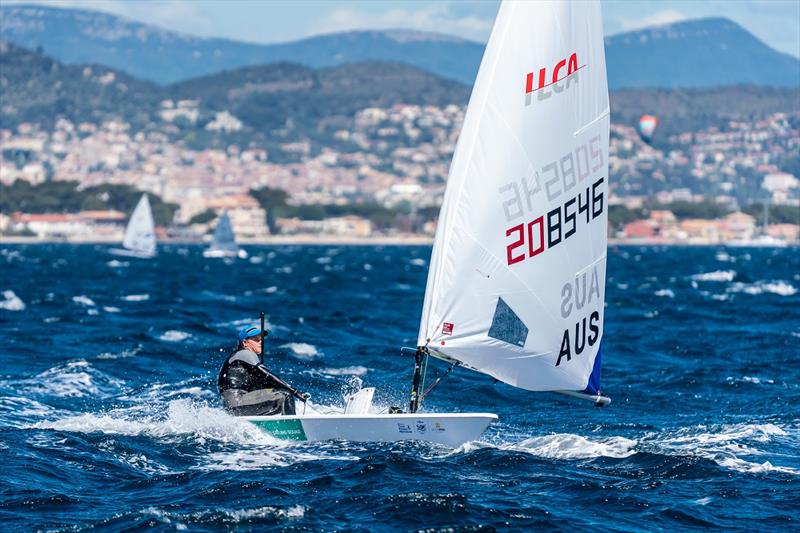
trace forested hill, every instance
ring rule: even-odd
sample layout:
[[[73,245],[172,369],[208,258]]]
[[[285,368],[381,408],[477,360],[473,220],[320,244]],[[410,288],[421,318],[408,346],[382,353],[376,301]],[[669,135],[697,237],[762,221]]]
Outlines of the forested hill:
[[[161,105],[164,100],[192,99],[198,102],[200,116],[196,124],[182,124],[185,133],[193,128],[201,129],[218,111],[228,111],[244,123],[242,134],[262,134],[267,137],[291,121],[294,136],[319,137],[325,125],[340,122],[334,127],[345,127],[357,111],[369,107],[390,107],[395,104],[435,105],[441,107],[451,104],[466,106],[470,91],[468,86],[401,63],[369,62],[319,69],[288,63],[240,68],[163,87],[106,67],[94,65],[65,65],[43,53],[0,42],[0,127],[14,127],[22,122],[31,122],[48,128],[59,115],[76,122],[99,122],[113,118],[123,119],[137,129],[159,126]],[[634,125],[642,113],[653,113],[662,117],[662,132],[691,131],[723,123],[731,118],[749,120],[772,113],[800,110],[800,89],[742,86],[706,89],[642,89],[611,92],[612,121]]]

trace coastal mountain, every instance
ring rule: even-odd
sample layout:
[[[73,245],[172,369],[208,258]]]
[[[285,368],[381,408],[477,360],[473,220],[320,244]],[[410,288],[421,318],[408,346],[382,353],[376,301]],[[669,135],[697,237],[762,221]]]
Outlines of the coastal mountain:
[[[43,48],[45,52],[65,63],[98,63],[162,85],[236,68],[278,62],[294,62],[313,68],[330,67],[365,61],[401,62],[471,85],[477,72],[484,44],[445,35],[405,30],[348,32],[317,36],[288,43],[263,45],[220,39],[194,37],[97,11],[39,6],[14,5],[0,7],[0,37],[31,49]],[[772,49],[736,23],[724,18],[710,18],[682,22],[614,35],[605,39],[610,88],[693,88],[743,84],[785,87],[800,87],[800,60]]]
[[[213,38],[200,38],[141,23],[99,11],[27,5],[0,6],[0,38],[31,49],[43,48],[45,52],[66,63],[100,63],[161,84],[166,84],[236,68],[278,62],[295,62],[314,68],[335,66],[364,61],[403,62],[443,76],[471,84],[476,74],[483,50],[482,44],[447,35],[406,30],[346,32],[312,37],[293,42],[265,45]]]
[[[269,135],[272,131],[285,128],[288,120],[296,134],[316,138],[330,128],[344,127],[356,112],[368,107],[390,107],[398,103],[435,106],[466,105],[471,89],[466,85],[401,63],[365,62],[316,69],[293,63],[282,63],[234,69],[163,86],[135,78],[121,71],[99,65],[67,65],[42,53],[0,40],[0,127],[12,128],[22,122],[36,123],[48,128],[59,115],[76,122],[99,122],[117,117],[140,129],[158,121],[162,103],[166,100],[197,100],[201,114],[196,125],[198,129],[217,112],[227,111],[238,117],[249,130]],[[701,89],[630,89],[611,92],[612,118],[615,122],[635,125],[642,113],[657,113],[662,120],[661,132],[674,133],[722,125],[729,119],[748,120],[783,111],[797,111],[800,107],[800,89],[759,87],[751,85]]]
[[[724,18],[707,18],[648,28],[606,38],[607,70],[611,89],[622,88],[653,87],[663,88],[706,87],[745,84],[785,87],[800,87],[800,59],[775,51],[736,23]]]

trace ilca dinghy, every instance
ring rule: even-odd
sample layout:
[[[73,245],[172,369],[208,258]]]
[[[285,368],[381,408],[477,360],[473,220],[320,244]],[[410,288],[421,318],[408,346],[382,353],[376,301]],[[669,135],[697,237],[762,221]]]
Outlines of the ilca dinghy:
[[[579,1],[502,2],[484,54],[450,170],[433,249],[416,349],[404,349],[415,356],[409,413],[378,414],[370,404],[374,389],[365,389],[350,398],[344,412],[322,412],[310,405],[304,415],[248,418],[274,436],[298,440],[341,439],[360,441],[426,440],[454,447],[478,437],[497,416],[489,413],[428,414],[419,410],[425,396],[424,369],[430,356],[491,376],[510,385],[532,391],[556,391],[604,405],[611,401],[600,393],[601,346],[603,333],[607,234],[609,107],[600,3]]]
[[[148,258],[154,257],[156,253],[156,238],[154,226],[154,221],[150,204],[147,194],[143,194],[140,199],[135,208],[126,227],[125,233],[122,245],[123,249],[115,248],[110,250],[111,254],[129,257]]]
[[[220,216],[214,232],[212,242],[207,249],[203,250],[203,256],[207,258],[231,258],[238,257],[243,259],[247,258],[247,252],[240,248],[236,242],[235,235],[227,211]]]

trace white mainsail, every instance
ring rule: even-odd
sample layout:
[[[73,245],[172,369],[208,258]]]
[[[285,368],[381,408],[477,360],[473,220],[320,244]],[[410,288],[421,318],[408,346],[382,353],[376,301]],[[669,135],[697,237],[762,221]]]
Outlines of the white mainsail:
[[[427,347],[431,355],[457,362],[515,386],[536,391],[564,390],[596,392],[599,387],[599,354],[603,328],[607,234],[609,106],[600,2],[566,1],[504,2],[501,6],[480,67],[451,167],[434,245],[417,345]]]
[[[156,238],[154,228],[154,222],[148,196],[143,194],[133,212],[126,228],[123,243],[124,248],[138,254],[148,256],[154,255],[156,250]]]
[[[208,248],[204,252],[204,256],[209,257],[232,257],[242,254],[236,242],[234,232],[227,212],[224,212],[220,218],[215,229],[212,242]]]

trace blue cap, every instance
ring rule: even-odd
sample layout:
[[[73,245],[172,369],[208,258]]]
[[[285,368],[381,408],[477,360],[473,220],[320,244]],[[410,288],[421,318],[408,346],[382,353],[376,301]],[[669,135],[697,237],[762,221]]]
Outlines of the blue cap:
[[[253,337],[259,336],[261,332],[260,328],[253,325],[248,325],[241,329],[238,334],[238,338],[240,342]]]

